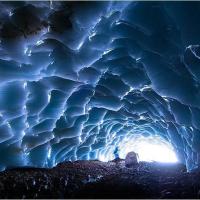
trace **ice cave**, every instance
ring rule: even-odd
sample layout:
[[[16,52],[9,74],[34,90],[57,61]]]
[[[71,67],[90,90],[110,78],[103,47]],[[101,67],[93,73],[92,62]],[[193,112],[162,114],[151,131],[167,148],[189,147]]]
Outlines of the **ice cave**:
[[[152,198],[200,198],[200,140],[200,2],[196,1],[60,1],[0,1],[0,198],[97,198],[125,197]],[[140,161],[131,168],[126,168],[123,164],[128,152],[137,152]],[[115,185],[119,193],[109,191]],[[156,188],[147,187],[149,180]]]

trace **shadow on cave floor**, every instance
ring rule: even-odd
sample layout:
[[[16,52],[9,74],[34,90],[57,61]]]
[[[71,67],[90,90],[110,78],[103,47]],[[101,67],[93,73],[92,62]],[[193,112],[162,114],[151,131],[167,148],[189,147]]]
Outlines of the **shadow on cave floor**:
[[[51,169],[31,168],[19,168],[7,170],[0,173],[0,198],[200,198],[200,171],[197,170],[190,173],[186,172],[185,166],[181,164],[169,164],[149,163],[141,162],[137,165],[131,168],[126,168],[123,160],[119,160],[117,161],[106,162],[94,161],[84,161],[68,162],[62,163]]]

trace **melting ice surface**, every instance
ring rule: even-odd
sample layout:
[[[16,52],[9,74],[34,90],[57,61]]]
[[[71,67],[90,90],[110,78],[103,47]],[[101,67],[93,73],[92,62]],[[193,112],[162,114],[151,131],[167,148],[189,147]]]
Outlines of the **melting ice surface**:
[[[8,167],[23,166],[52,167],[63,161],[88,160],[99,159],[103,161],[113,160],[115,148],[119,146],[119,154],[123,159],[129,151],[135,150],[139,155],[141,160],[152,160],[172,162],[177,160],[185,164],[188,170],[200,166],[200,22],[200,2],[194,1],[176,2],[158,1],[154,2],[130,1],[75,2],[65,1],[40,1],[6,2],[0,1],[0,151],[0,171]]]

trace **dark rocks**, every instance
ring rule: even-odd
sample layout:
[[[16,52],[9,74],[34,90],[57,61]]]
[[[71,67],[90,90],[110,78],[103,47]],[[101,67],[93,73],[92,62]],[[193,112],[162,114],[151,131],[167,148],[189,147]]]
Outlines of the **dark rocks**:
[[[95,161],[81,161],[60,163],[57,167],[51,169],[29,168],[20,168],[8,170],[0,173],[0,198],[56,198],[54,199],[63,198],[61,199],[70,198],[199,198],[200,194],[200,181],[199,179],[200,173],[197,171],[189,173],[185,172],[185,166],[181,164],[162,164],[154,162],[150,163],[143,162],[135,163],[129,168],[125,167],[125,161],[117,159],[116,161],[105,162]]]

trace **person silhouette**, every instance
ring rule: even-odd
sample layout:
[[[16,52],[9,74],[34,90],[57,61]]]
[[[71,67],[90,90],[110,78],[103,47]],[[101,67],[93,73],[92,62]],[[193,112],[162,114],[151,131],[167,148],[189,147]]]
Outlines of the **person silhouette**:
[[[120,158],[119,157],[119,148],[117,146],[114,151],[115,160],[116,159]]]

